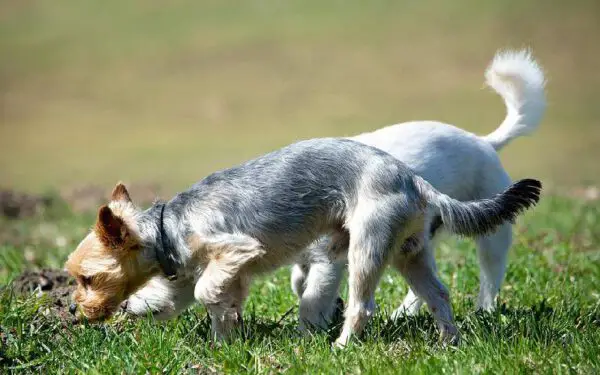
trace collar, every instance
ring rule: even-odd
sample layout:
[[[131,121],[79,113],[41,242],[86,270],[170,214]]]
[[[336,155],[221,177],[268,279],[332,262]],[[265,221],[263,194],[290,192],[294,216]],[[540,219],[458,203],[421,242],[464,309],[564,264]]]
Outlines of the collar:
[[[174,254],[174,248],[172,247],[167,235],[164,230],[164,212],[166,204],[164,203],[160,203],[159,235],[160,237],[160,246],[155,246],[155,252],[160,268],[169,281],[173,281],[177,279],[177,273],[176,271],[177,267],[176,262],[173,258]]]

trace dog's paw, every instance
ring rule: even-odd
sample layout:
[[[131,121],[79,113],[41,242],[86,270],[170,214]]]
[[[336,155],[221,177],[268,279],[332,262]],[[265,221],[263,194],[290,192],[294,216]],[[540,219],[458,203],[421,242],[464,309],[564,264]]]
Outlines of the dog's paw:
[[[346,348],[347,344],[347,342],[342,341],[338,338],[337,340],[332,343],[332,350],[342,350]]]
[[[415,303],[408,305],[403,304],[399,307],[392,313],[390,318],[393,322],[397,320],[405,317],[416,316],[420,313],[420,306]]]
[[[342,332],[340,336],[332,343],[332,348],[335,349],[345,349],[348,345],[352,339],[353,335],[347,334],[343,332]]]
[[[458,346],[460,342],[460,333],[454,325],[444,324],[440,331],[440,341],[443,345]]]

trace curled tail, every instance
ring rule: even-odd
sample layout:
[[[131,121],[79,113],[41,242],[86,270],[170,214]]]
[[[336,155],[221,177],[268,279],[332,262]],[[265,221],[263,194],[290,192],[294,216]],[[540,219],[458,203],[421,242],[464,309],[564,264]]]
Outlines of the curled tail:
[[[503,98],[507,111],[506,117],[500,126],[492,133],[482,138],[498,150],[515,138],[532,133],[538,127],[546,107],[546,102],[544,90],[545,80],[543,72],[539,65],[533,58],[529,50],[509,51],[511,50],[497,53],[485,73],[486,83],[490,87]]]
[[[434,207],[438,210],[445,228],[454,233],[471,237],[487,234],[506,222],[513,222],[521,212],[535,205],[539,200],[542,186],[540,181],[532,179],[526,179],[520,180],[510,186],[503,192],[498,194],[491,198],[465,202],[458,201],[437,191],[427,182],[417,176],[415,183],[422,196]]]

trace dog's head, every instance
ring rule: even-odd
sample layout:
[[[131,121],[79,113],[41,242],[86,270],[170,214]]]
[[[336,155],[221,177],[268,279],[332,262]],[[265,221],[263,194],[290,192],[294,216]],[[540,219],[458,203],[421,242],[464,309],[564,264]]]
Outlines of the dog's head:
[[[127,297],[147,281],[150,276],[148,266],[143,260],[142,251],[144,250],[139,235],[137,221],[140,211],[134,206],[124,185],[119,183],[112,192],[111,202],[99,209],[97,220],[92,230],[83,240],[69,257],[66,263],[66,269],[77,281],[77,287],[73,295],[74,302],[79,306],[73,309],[80,311],[87,319],[92,321],[108,318]]]

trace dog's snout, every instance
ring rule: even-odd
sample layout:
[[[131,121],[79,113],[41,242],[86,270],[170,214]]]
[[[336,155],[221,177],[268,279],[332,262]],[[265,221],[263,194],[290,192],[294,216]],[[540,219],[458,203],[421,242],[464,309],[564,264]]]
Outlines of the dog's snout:
[[[69,312],[73,315],[75,315],[77,311],[77,304],[73,303],[69,306]]]
[[[125,311],[127,310],[128,304],[128,300],[124,300],[120,305],[120,308]]]

